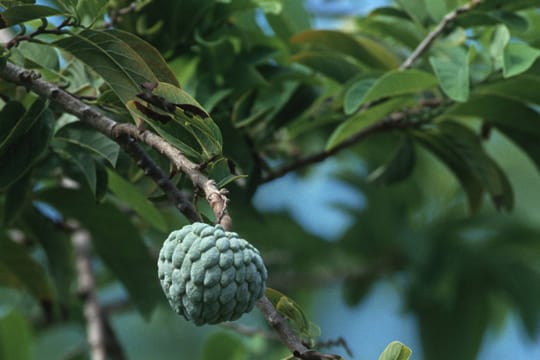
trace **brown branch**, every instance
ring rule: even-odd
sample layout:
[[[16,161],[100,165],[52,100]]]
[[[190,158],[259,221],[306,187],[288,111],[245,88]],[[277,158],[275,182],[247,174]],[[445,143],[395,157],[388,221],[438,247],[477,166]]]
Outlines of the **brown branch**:
[[[131,143],[130,138],[138,140],[148,145],[168,157],[175,167],[190,177],[195,186],[202,189],[217,219],[225,229],[231,229],[232,221],[227,211],[227,205],[228,199],[224,190],[218,189],[214,181],[209,179],[200,172],[198,165],[190,161],[177,149],[157,135],[148,131],[139,129],[131,124],[119,124],[57,86],[42,80],[38,74],[8,62],[4,67],[0,68],[0,77],[13,83],[24,86],[28,89],[57,103],[66,112],[75,116],[98,131],[118,142],[124,147],[129,146],[128,153],[133,156],[138,149],[125,143]],[[296,357],[306,359],[331,359],[338,358],[334,355],[326,355],[315,352],[306,348],[296,336],[289,326],[287,322],[277,311],[267,298],[263,297],[257,301],[257,305],[265,318],[278,334],[283,343],[288,347]],[[103,322],[98,327],[96,323],[91,324],[97,328],[103,328]],[[135,158],[138,162],[142,157],[138,156]],[[149,158],[142,161],[152,161]],[[96,313],[94,307],[92,313]],[[93,359],[102,359],[98,357]]]
[[[15,46],[18,46],[20,42],[25,41],[31,41],[37,36],[43,34],[51,34],[58,35],[66,33],[62,28],[75,25],[75,23],[68,17],[60,24],[56,27],[52,29],[47,29],[48,22],[45,18],[41,19],[42,23],[36,30],[31,33],[27,35],[24,34],[24,27],[22,33],[18,34],[8,42],[5,46],[8,49]]]
[[[439,23],[422,41],[411,54],[402,64],[399,69],[406,69],[410,68],[413,64],[423,53],[427,51],[437,37],[446,29],[449,24],[462,14],[472,10],[475,7],[480,4],[484,0],[471,0],[471,1],[445,15]]]
[[[372,135],[397,129],[411,128],[418,125],[415,123],[409,123],[403,122],[403,113],[394,113],[365,128],[353,135],[331,149],[303,157],[290,164],[285,165],[270,173],[265,177],[263,178],[263,182],[268,182],[283,176],[288,173],[318,162],[323,161],[352,146]]]
[[[105,329],[105,324],[97,297],[96,291],[96,287],[91,264],[90,245],[90,236],[84,229],[73,232],[72,239],[75,254],[78,284],[78,293],[83,302],[84,315],[86,319],[87,329],[87,339],[90,346],[90,351],[92,360],[105,360],[107,356]]]
[[[64,111],[73,115],[100,132],[118,142],[124,147],[126,146],[125,136],[141,141],[168,157],[177,169],[189,176],[195,186],[202,189],[219,223],[226,229],[231,229],[232,221],[227,211],[227,204],[228,200],[225,189],[218,189],[215,182],[209,179],[199,170],[198,165],[189,160],[176,148],[167,142],[158,135],[147,130],[140,130],[134,124],[118,123],[78,99],[59,87],[41,79],[38,74],[8,62],[0,71],[0,76],[8,81],[23,86],[39,95],[46,97],[60,105]],[[182,202],[181,208],[190,210],[191,204]],[[171,187],[166,180],[157,184],[165,185],[169,191]],[[194,220],[194,215],[190,212],[184,213],[190,220]],[[177,196],[177,201],[183,198]]]

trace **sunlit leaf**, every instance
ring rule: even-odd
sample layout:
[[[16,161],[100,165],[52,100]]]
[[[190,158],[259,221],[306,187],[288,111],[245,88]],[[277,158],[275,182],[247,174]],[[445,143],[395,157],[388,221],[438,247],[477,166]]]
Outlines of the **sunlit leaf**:
[[[448,58],[430,57],[430,62],[439,81],[442,89],[450,98],[456,101],[462,102],[467,100],[469,96],[469,64],[467,60],[467,56],[464,51],[460,57]]]
[[[1,13],[0,14],[0,29],[23,23],[28,21],[51,16],[60,15],[65,14],[61,11],[47,6],[41,5],[19,5],[17,6],[10,7]]]
[[[532,47],[526,44],[516,43],[510,43],[504,48],[503,65],[503,74],[506,78],[520,74],[528,70],[540,55],[540,49]]]
[[[33,344],[31,329],[31,325],[26,317],[22,315],[19,311],[13,310],[0,312],[0,358],[5,359],[30,360],[34,358],[32,350]]]
[[[359,109],[365,95],[373,86],[376,83],[377,79],[373,78],[368,78],[366,79],[362,79],[357,81],[350,86],[345,95],[344,102],[344,111],[346,115],[351,115]]]
[[[412,354],[412,350],[402,343],[397,341],[392,341],[379,356],[379,360],[408,360]]]

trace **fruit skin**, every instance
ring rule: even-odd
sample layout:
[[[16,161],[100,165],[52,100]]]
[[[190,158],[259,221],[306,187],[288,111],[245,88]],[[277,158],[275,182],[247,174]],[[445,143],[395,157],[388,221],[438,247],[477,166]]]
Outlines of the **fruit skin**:
[[[193,223],[171,233],[164,243],[160,251],[158,261],[158,274],[163,290],[173,309],[188,320],[192,320],[196,325],[211,324],[234,320],[252,309],[256,300],[264,295],[267,271],[259,251],[247,241],[238,237],[237,233],[224,231],[220,225],[213,226],[203,223]]]

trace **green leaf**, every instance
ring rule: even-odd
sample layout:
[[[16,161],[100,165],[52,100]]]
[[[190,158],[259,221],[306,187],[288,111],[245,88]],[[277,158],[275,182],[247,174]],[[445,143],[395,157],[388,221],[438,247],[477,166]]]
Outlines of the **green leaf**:
[[[25,59],[29,60],[32,64],[28,64],[25,66],[33,68],[36,64],[44,69],[49,71],[51,70],[58,71],[60,65],[58,54],[56,50],[48,45],[30,42],[21,42],[16,49]]]
[[[79,122],[75,122],[60,129],[58,133],[55,136],[55,140],[69,143],[90,151],[106,160],[114,167],[118,158],[120,148],[118,144],[106,136],[90,128]]]
[[[23,23],[32,20],[48,17],[49,16],[61,15],[65,14],[61,11],[47,6],[39,5],[20,5],[11,7],[0,13],[0,29]]]
[[[505,25],[498,25],[495,29],[495,31],[493,35],[493,39],[490,46],[490,54],[493,59],[495,69],[500,69],[503,67],[504,59],[504,52],[510,40],[510,33],[508,29]]]
[[[466,53],[462,51],[462,55],[451,58],[452,59],[446,58],[430,57],[429,60],[440,83],[442,90],[452,99],[456,101],[463,102],[467,100],[469,96],[469,65]]]
[[[159,211],[155,207],[146,197],[142,195],[140,190],[113,171],[108,168],[108,184],[109,188],[118,198],[126,203],[147,222],[157,229],[163,232],[167,231],[167,223]]]
[[[13,130],[18,126],[19,121],[25,114],[26,110],[22,103],[15,101],[8,101],[0,111],[0,117],[2,120],[0,123],[0,153],[9,145]],[[36,120],[34,119],[28,119],[31,120]],[[26,127],[25,131],[28,129]]]
[[[415,164],[415,158],[416,160],[414,145],[409,137],[405,137],[391,158],[383,165],[372,172],[368,177],[369,181],[380,184],[390,184],[401,181],[408,177],[411,174]]]
[[[108,202],[97,204],[89,192],[55,188],[42,191],[36,194],[38,199],[49,204],[66,216],[75,218],[83,224],[91,233],[93,245],[107,267],[125,287],[132,301],[141,314],[148,318],[157,304],[162,300],[162,292],[156,276],[155,263],[151,257],[138,230],[132,223],[127,215]]]
[[[61,48],[78,58],[97,73],[109,84],[112,89],[124,103],[135,97],[136,94],[140,93],[142,84],[149,82],[157,82],[158,78],[152,71],[141,55],[136,52],[132,47],[121,40],[110,30],[104,30],[100,31],[87,29],[79,33],[73,33],[68,37],[55,41],[53,45]]]
[[[282,6],[281,12],[278,14],[266,13],[266,18],[275,34],[284,41],[289,41],[290,37],[297,33],[310,28],[310,16],[304,7],[304,0],[289,0],[281,2]]]
[[[43,214],[37,211],[37,207],[26,208],[22,218],[22,222],[28,230],[28,235],[35,241],[41,245],[47,257],[47,262],[50,275],[54,283],[58,299],[64,306],[68,306],[72,298],[72,288],[71,286],[74,282],[73,256],[70,239],[67,233],[59,229],[57,225]]]
[[[360,68],[358,66],[341,55],[327,51],[302,51],[292,56],[291,61],[300,63],[314,70],[323,74],[339,83],[343,83],[355,76],[360,72]]]
[[[40,156],[47,148],[52,132],[53,114],[48,110],[40,114],[39,118],[26,133],[15,142],[8,146],[0,157],[0,189],[4,188],[16,181],[21,177],[33,166]]]
[[[438,86],[438,81],[434,76],[426,72],[421,71],[419,70],[412,69],[408,70],[394,70],[387,73],[377,80],[373,86],[367,92],[362,99],[359,100],[361,104],[376,100],[382,98],[420,92]]]
[[[307,30],[292,37],[290,41],[294,44],[310,44],[317,47],[322,47],[333,52],[337,51],[342,54],[350,56],[370,67],[385,69],[391,69],[399,67],[399,62],[395,55],[382,45],[375,41],[367,37],[359,35],[354,37],[343,32],[331,30]]]
[[[2,234],[0,237],[0,264],[3,268],[11,273],[16,283],[7,285],[28,290],[32,296],[39,300],[45,300],[49,301],[53,299],[53,294],[49,280],[44,270],[30,255],[27,249],[22,246],[17,244]]]
[[[514,142],[518,146],[523,149],[536,165],[540,170],[540,143],[538,140],[540,137],[540,129],[537,125],[540,120],[540,115],[526,105],[518,101],[496,96],[475,96],[466,103],[456,105],[448,110],[447,116],[471,116],[486,120]]]
[[[345,278],[343,286],[343,298],[345,302],[348,306],[355,306],[359,304],[372,289],[375,281],[375,277],[363,276],[349,276]]]
[[[223,359],[238,360],[242,360],[247,359],[247,351],[241,340],[236,336],[227,333],[219,332],[211,335],[205,343],[202,353],[202,360],[212,360],[216,359],[216,354],[219,354],[219,357]]]
[[[540,105],[540,92],[530,90],[540,88],[540,77],[534,75],[524,74],[520,76],[495,82],[478,88],[478,93],[482,94],[493,95],[521,102],[528,102]]]
[[[379,356],[379,360],[408,360],[412,354],[412,350],[405,345],[398,341],[392,341]]]
[[[175,75],[159,51],[147,42],[129,32],[123,31],[117,29],[109,30],[111,34],[131,47],[135,52],[141,56],[144,61],[154,73],[157,79],[161,82],[169,83],[177,87],[181,87]]]
[[[362,103],[363,98],[370,88],[376,83],[377,79],[373,78],[368,78],[366,79],[362,79],[355,82],[349,87],[345,94],[344,101],[344,111],[346,115],[350,115],[356,112],[360,107]]]
[[[387,115],[392,112],[399,109],[413,104],[415,101],[407,97],[400,98],[395,98],[372,107],[353,116],[337,127],[333,132],[327,142],[326,149],[328,150],[338,145],[379,120],[383,119]]]
[[[419,141],[443,161],[460,181],[467,194],[471,211],[475,212],[480,206],[482,193],[484,189],[490,194],[497,209],[503,208],[509,211],[513,206],[513,194],[508,179],[491,157],[486,154],[481,145],[479,137],[468,128],[458,123],[450,121],[444,121],[439,124],[437,129],[433,131],[416,132],[416,136]]]
[[[503,76],[506,78],[521,74],[529,69],[540,55],[540,49],[534,48],[526,44],[518,43],[510,43],[504,48],[503,67]]]
[[[13,221],[17,219],[21,212],[21,211],[27,203],[27,199],[30,191],[31,179],[30,172],[25,173],[20,179],[9,186],[6,191],[5,198],[3,218],[3,222],[4,226],[8,227]]]
[[[33,359],[33,341],[31,331],[31,325],[26,318],[16,310],[9,310],[6,312],[0,312],[0,359],[29,360]]]
[[[2,115],[2,119],[7,119],[0,124],[0,155],[1,157],[11,144],[19,140],[40,118],[47,108],[48,102],[45,98],[37,98],[32,104],[29,109],[25,112],[23,116],[19,115],[21,110],[23,109],[19,103],[11,102],[6,105],[0,114]]]

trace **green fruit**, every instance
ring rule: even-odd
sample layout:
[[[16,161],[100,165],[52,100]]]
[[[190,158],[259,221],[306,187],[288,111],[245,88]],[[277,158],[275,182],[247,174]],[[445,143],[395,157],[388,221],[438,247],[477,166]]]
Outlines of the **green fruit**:
[[[198,325],[211,324],[234,320],[252,309],[256,300],[264,295],[267,271],[259,252],[256,248],[233,232],[227,232],[219,225],[213,226],[203,223],[195,223],[172,232],[164,243],[160,251],[158,262],[158,273],[161,284],[169,303],[176,312]]]

